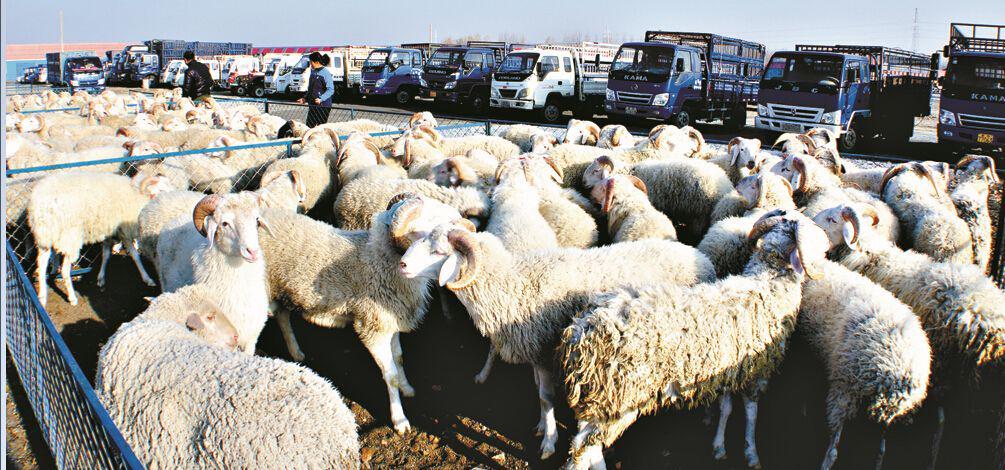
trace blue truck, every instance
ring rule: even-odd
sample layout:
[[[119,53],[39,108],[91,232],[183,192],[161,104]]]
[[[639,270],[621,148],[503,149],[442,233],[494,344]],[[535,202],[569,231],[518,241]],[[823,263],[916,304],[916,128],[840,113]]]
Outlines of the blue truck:
[[[608,116],[615,119],[632,117],[664,120],[680,127],[691,125],[697,120],[710,120],[721,119],[728,127],[739,128],[745,124],[747,105],[756,101],[765,52],[763,44],[708,33],[647,31],[644,42],[630,42],[622,44],[614,58],[609,74],[604,107]]]
[[[48,83],[54,86],[68,87],[71,92],[81,90],[97,94],[105,89],[105,81],[102,62],[99,57],[92,51],[69,51],[67,52],[55,52],[46,54],[47,77]]]
[[[128,45],[118,54],[118,58],[112,66],[109,73],[115,83],[127,84],[142,83],[144,87],[157,85],[164,69],[171,60],[180,60],[185,51],[193,51],[197,57],[208,57],[222,55],[246,55],[251,53],[252,43],[212,42],[152,39],[140,44]]]
[[[794,51],[776,52],[767,64],[761,82],[756,127],[777,132],[803,132],[815,127],[828,129],[839,137],[839,146],[844,150],[854,150],[866,139],[881,137],[892,143],[907,142],[913,134],[915,117],[931,115],[931,92],[938,68],[938,57],[883,46],[827,45],[797,45]]]
[[[429,43],[423,44],[404,44],[399,47],[385,47],[372,50],[366,59],[362,68],[361,89],[361,95],[365,98],[392,98],[399,106],[408,104],[421,93],[423,67],[428,57],[442,45]]]
[[[465,46],[446,46],[438,48],[430,57],[423,68],[420,85],[422,96],[433,100],[438,104],[460,105],[468,107],[475,112],[482,113],[488,108],[493,74],[507,51],[507,44],[503,42],[469,41]]]
[[[986,150],[1005,148],[1005,25],[989,25],[953,23],[950,28],[949,44],[944,47],[943,53],[948,59],[945,75],[940,79],[941,87],[939,122],[937,129],[939,144],[950,153],[965,152],[977,149]]]

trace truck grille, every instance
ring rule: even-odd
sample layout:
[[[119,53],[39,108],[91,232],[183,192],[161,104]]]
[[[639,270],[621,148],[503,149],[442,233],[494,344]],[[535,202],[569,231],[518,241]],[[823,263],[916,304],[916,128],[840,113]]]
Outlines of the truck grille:
[[[964,114],[960,114],[960,125],[964,127],[987,130],[1000,131],[1005,131],[1005,118]]]
[[[653,94],[643,93],[621,92],[617,92],[618,101],[621,102],[632,104],[646,105],[649,104]]]
[[[499,91],[500,95],[504,98],[511,98],[509,99],[515,98],[517,91],[517,90],[500,89]]]
[[[365,86],[375,86],[376,80],[362,80],[362,85]]]
[[[427,81],[427,83],[430,89],[440,90],[444,89],[444,87],[446,82],[439,81],[435,81],[429,80],[431,81]]]
[[[771,112],[771,116],[779,118],[785,118],[802,121],[811,122],[819,122],[824,109],[818,108],[813,108],[775,104],[767,104]]]

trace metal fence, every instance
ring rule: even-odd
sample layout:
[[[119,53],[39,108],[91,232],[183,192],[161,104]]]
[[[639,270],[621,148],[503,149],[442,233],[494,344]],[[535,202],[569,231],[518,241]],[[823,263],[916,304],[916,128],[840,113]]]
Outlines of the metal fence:
[[[58,468],[108,468],[139,469],[143,468],[105,410],[38,299],[10,244],[5,243],[6,269],[5,275],[6,291],[5,313],[7,347],[41,431]]]

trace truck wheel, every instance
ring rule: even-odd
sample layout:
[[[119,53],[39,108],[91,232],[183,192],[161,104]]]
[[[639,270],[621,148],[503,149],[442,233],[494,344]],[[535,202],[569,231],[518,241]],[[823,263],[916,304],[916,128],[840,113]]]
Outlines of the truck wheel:
[[[396,104],[401,105],[406,105],[411,103],[415,95],[409,89],[405,88],[399,88],[394,96]]]
[[[247,91],[244,86],[238,86],[232,89],[232,94],[239,96],[246,96],[247,92]]]
[[[257,98],[263,98],[266,96],[266,92],[264,88],[265,87],[256,86],[256,87],[252,89],[252,95]]]
[[[480,93],[475,93],[472,97],[470,101],[470,107],[472,112],[476,114],[483,114],[487,111],[488,105],[488,101],[487,97]]]
[[[554,123],[559,121],[563,115],[563,111],[559,105],[555,101],[551,101],[546,103],[542,111],[542,116],[545,121],[549,123]]]
[[[860,136],[854,127],[850,127],[846,132],[839,137],[838,142],[841,151],[849,151],[856,150],[860,143]]]
[[[689,113],[686,109],[683,109],[678,113],[671,118],[672,124],[680,128],[692,125],[692,119]]]
[[[142,80],[141,85],[142,89],[149,89],[152,85],[152,78],[148,76],[147,77],[143,77]]]

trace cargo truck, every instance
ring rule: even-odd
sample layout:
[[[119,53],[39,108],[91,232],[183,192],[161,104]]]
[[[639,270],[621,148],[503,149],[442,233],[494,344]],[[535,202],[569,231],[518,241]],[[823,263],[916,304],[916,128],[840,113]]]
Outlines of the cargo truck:
[[[597,113],[603,114],[610,65],[618,49],[618,45],[590,42],[584,42],[577,45],[539,45],[523,49],[515,49],[506,56],[493,76],[490,100],[490,107],[540,112],[545,122],[557,122],[567,110],[588,118]]]
[[[252,44],[248,43],[210,42],[154,39],[145,42],[141,45],[131,45],[125,47],[119,58],[120,65],[114,67],[117,82],[126,83],[142,83],[145,88],[159,84],[163,73],[172,60],[181,60],[185,51],[192,51],[196,57],[209,57],[225,55],[245,55],[250,53]],[[164,85],[171,85],[170,81]]]
[[[938,57],[881,46],[847,46],[797,45],[794,51],[776,52],[768,63],[761,80],[756,127],[778,132],[803,132],[815,127],[822,127],[839,136],[839,146],[844,150],[855,150],[866,138],[883,137],[891,142],[907,142],[913,134],[915,117],[931,115],[931,92],[938,68]]]
[[[422,67],[430,53],[436,50],[441,45],[431,44],[416,44],[374,49],[370,52],[362,68],[361,96],[371,98],[393,98],[398,105],[404,105],[409,103],[420,93],[422,77]]]
[[[953,153],[969,151],[976,148],[984,150],[1005,148],[1005,25],[989,25],[953,23],[950,28],[949,44],[944,47],[943,53],[948,59],[945,75],[940,79],[941,89],[939,121],[937,128],[938,140],[943,149]]]
[[[362,69],[367,57],[374,48],[369,46],[343,46],[318,51],[329,56],[330,61],[327,67],[333,78],[335,89],[333,100],[341,100],[351,95],[359,95],[362,78]],[[287,93],[298,95],[307,91],[310,74],[309,54],[305,53],[285,78],[277,79],[274,93]]]
[[[69,87],[71,92],[81,90],[96,94],[104,90],[105,82],[101,60],[93,51],[70,51],[46,53],[47,78],[50,85]]]
[[[605,112],[612,118],[651,118],[668,121],[679,127],[691,125],[697,120],[710,120],[721,119],[726,126],[735,129],[743,127],[746,120],[746,106],[755,104],[765,53],[764,45],[754,42],[707,33],[647,31],[644,42],[629,42],[621,46],[611,65],[605,100]]]
[[[447,46],[438,48],[430,57],[423,68],[421,87],[422,96],[440,104],[464,105],[479,113],[483,112],[488,108],[489,104],[492,75],[504,57],[508,47],[505,42],[470,41],[464,46]]]

